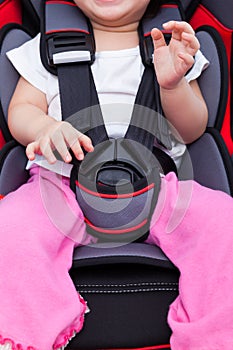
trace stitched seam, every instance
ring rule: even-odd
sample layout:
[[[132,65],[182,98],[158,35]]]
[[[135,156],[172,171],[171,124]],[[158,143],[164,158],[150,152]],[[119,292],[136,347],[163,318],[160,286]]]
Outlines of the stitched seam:
[[[132,293],[140,293],[145,292],[164,291],[177,291],[177,288],[143,288],[141,289],[134,289],[116,290],[79,290],[80,293],[93,294],[115,294]]]
[[[135,283],[117,284],[76,284],[77,287],[85,288],[86,287],[90,288],[93,287],[108,287],[106,288],[115,287],[131,287],[150,286],[178,286],[178,283],[176,282],[141,282],[139,283]]]

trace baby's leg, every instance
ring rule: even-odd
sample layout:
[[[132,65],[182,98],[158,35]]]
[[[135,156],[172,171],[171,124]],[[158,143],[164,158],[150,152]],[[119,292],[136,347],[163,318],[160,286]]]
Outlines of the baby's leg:
[[[172,350],[233,350],[233,292],[233,265],[232,261],[233,251],[233,199],[222,192],[207,189],[192,181],[178,182],[173,174],[169,174],[163,181],[162,188],[158,204],[152,220],[150,235],[147,242],[159,245],[168,257],[180,270],[179,295],[169,309],[168,320],[172,330],[171,344]]]
[[[1,278],[0,289],[0,344],[5,346],[4,350],[12,343],[14,348],[48,350],[62,348],[73,335],[81,330],[83,324],[86,305],[84,301],[78,294],[69,276],[68,272],[72,263],[73,250],[76,245],[87,243],[90,239],[86,233],[82,214],[71,191],[63,182],[59,176],[53,175],[43,170],[37,172],[34,168],[30,181],[15,192],[10,194],[0,201],[0,221],[1,225],[0,236],[0,274]]]

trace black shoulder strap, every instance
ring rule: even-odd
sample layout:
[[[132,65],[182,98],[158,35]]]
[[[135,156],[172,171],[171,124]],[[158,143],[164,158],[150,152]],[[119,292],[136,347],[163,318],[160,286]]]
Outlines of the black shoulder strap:
[[[69,119],[70,122],[79,126],[79,130],[89,135],[92,139],[94,145],[108,139],[101,112],[98,98],[90,66],[93,63],[95,54],[95,45],[93,32],[89,21],[73,2],[68,0],[64,1],[58,1],[48,0],[44,2],[44,14],[42,23],[41,38],[41,45],[40,49],[42,62],[46,69],[52,73],[58,76],[63,121]],[[96,106],[94,111],[89,107]]]

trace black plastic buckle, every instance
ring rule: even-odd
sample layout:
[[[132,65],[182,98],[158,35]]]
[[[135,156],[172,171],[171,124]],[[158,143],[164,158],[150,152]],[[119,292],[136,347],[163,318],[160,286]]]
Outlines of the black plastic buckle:
[[[150,35],[143,37],[143,49],[142,58],[144,65],[149,65],[149,66],[153,64],[153,54],[154,50],[153,43],[152,39]]]
[[[90,59],[80,59],[79,62],[88,62],[91,64],[93,63],[95,55],[95,45],[93,37],[89,34],[82,32],[68,32],[64,33],[60,32],[61,33],[54,33],[48,37],[47,41],[48,55],[48,59],[50,66],[57,66],[54,62],[54,54],[73,52],[80,52],[86,51],[90,53]],[[66,63],[75,62],[71,60],[70,62],[63,62]]]

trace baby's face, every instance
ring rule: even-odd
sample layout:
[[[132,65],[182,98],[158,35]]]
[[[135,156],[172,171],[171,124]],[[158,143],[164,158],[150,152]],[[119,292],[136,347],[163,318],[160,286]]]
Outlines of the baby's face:
[[[136,25],[141,18],[145,11],[150,0],[87,0],[74,0],[77,5],[85,14],[91,21],[93,25],[113,27],[132,25],[134,22]]]

